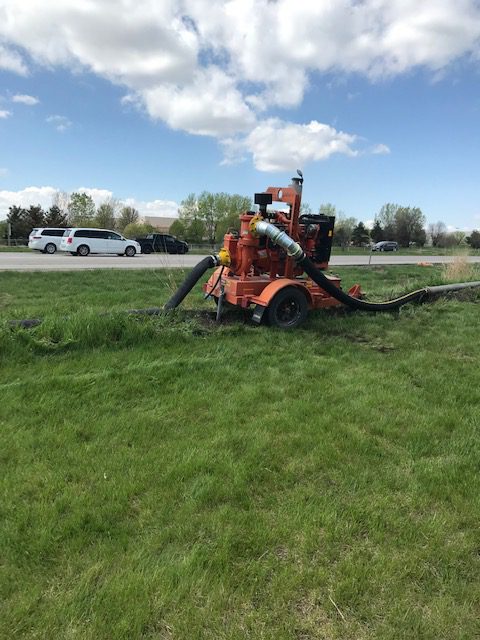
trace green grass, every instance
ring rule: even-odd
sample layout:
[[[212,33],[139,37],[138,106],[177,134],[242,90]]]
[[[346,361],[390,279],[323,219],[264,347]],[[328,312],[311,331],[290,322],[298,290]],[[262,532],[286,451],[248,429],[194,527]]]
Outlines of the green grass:
[[[197,291],[184,302],[187,310],[166,318],[131,318],[120,310],[162,304],[181,271],[99,272],[0,274],[0,454],[2,467],[0,513],[0,638],[141,639],[404,639],[474,638],[479,636],[480,563],[478,527],[480,513],[479,424],[480,381],[479,298],[472,293],[382,316],[338,311],[313,313],[304,327],[291,333],[251,325],[234,312],[217,328],[206,311],[212,308]],[[441,281],[440,268],[389,267],[385,268],[337,268],[348,286],[360,280],[372,299]],[[7,328],[6,319],[43,316],[46,322],[30,331]]]
[[[33,251],[26,246],[12,246],[0,245],[0,252],[30,252]]]

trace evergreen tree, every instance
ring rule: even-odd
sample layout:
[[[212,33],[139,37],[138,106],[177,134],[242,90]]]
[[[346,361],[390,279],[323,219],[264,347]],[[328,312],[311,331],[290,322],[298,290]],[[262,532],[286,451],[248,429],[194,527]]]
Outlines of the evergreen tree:
[[[27,227],[30,227],[28,233],[30,233],[31,229],[45,226],[45,213],[40,205],[30,205],[29,209],[25,212],[25,220]]]
[[[367,245],[370,241],[370,236],[366,227],[365,227],[364,223],[360,221],[354,228],[352,232],[351,240],[353,245],[359,247]]]
[[[7,216],[7,221],[10,225],[11,231],[11,237],[14,239],[23,238],[27,238],[31,230],[31,228],[27,219],[27,211],[23,208],[16,205],[9,207],[9,212]]]
[[[67,227],[67,218],[66,214],[62,212],[58,205],[53,204],[48,211],[45,216],[45,225],[51,227]]]
[[[380,220],[375,220],[375,222],[372,229],[370,233],[372,240],[376,243],[381,241],[384,240],[384,234],[383,229],[379,221]]]

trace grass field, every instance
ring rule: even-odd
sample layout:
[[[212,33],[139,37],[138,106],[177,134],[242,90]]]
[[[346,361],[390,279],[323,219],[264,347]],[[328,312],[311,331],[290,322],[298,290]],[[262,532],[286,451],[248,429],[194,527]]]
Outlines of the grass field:
[[[231,313],[216,327],[198,289],[184,302],[187,309],[167,318],[132,318],[121,310],[161,305],[183,273],[162,271],[0,274],[0,484],[0,638],[107,640],[264,639],[272,640],[469,639],[480,637],[480,466],[479,421],[480,386],[479,295],[471,293],[381,316],[339,311],[313,313],[304,327],[291,333],[251,325],[241,313]],[[347,287],[360,280],[372,300],[443,280],[440,267],[337,268]],[[11,329],[8,319],[43,317],[45,322],[33,330]]]

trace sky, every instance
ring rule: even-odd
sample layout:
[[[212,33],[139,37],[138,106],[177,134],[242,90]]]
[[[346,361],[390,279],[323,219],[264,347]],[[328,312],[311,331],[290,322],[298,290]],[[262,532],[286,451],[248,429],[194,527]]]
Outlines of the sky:
[[[271,186],[286,186],[298,167],[304,172],[304,200],[316,211],[321,203],[331,202],[347,215],[370,222],[385,202],[421,207],[429,222],[443,221],[452,229],[480,228],[480,5],[478,0],[181,0],[44,0],[40,12],[37,0],[0,0],[0,220],[12,204],[49,206],[55,190],[89,192],[98,204],[111,195],[135,206],[145,215],[176,215],[179,203],[191,192],[222,191],[250,196]]]

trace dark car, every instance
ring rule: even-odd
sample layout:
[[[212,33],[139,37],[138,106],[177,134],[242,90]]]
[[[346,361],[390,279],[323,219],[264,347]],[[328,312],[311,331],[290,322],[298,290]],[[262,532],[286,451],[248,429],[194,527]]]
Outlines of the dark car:
[[[176,238],[169,234],[153,233],[142,237],[134,238],[140,244],[142,253],[147,254],[154,252],[163,252],[171,254],[183,254],[187,253],[189,249],[189,245],[185,242]]]
[[[382,241],[373,245],[372,250],[373,251],[398,251],[399,247],[398,243],[394,241]]]

